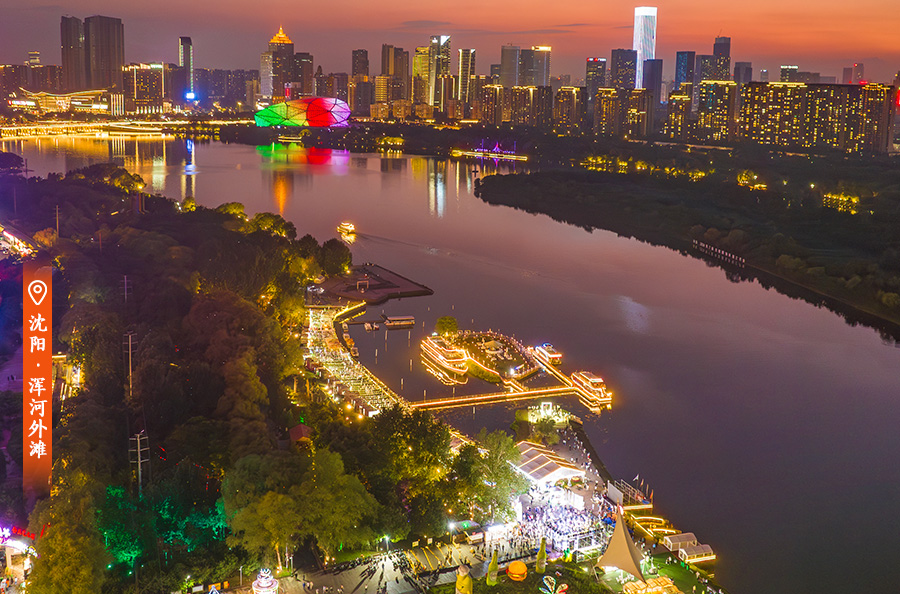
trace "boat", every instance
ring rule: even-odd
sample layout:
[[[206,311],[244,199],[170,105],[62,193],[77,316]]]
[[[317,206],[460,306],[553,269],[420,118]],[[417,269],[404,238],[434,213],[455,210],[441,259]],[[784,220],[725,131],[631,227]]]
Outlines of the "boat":
[[[345,221],[340,224],[337,228],[338,232],[344,235],[351,235],[356,233],[355,225],[353,223]]]
[[[551,343],[544,343],[534,349],[536,357],[542,362],[554,365],[560,365],[562,361],[562,354],[555,349]]]
[[[571,375],[572,382],[578,389],[583,404],[589,408],[593,409],[611,405],[612,395],[609,391],[603,379],[589,371],[577,371]]]
[[[389,317],[383,315],[384,320],[383,325],[388,329],[410,328],[415,325],[415,318],[412,316],[397,316]]]
[[[467,371],[467,354],[465,350],[452,346],[442,337],[438,335],[433,335],[423,339],[420,345],[423,354],[446,371],[457,374],[465,374]]]

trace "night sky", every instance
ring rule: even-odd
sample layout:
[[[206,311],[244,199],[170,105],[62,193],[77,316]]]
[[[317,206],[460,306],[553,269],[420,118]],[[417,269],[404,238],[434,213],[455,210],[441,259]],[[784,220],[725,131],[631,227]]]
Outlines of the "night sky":
[[[59,64],[59,20],[63,13],[81,18],[99,13],[124,19],[126,36],[126,61],[177,61],[177,36],[185,35],[193,37],[196,67],[216,68],[259,68],[259,55],[281,24],[299,51],[310,51],[326,72],[350,71],[350,50],[357,48],[369,49],[371,70],[380,68],[380,44],[389,43],[411,50],[426,43],[430,34],[452,34],[452,49],[474,47],[477,51],[477,73],[487,73],[491,63],[499,63],[500,44],[553,45],[552,74],[584,75],[584,60],[589,54],[608,58],[611,48],[631,47],[634,3],[575,0],[520,0],[491,3],[480,0],[383,1],[349,0],[324,2],[221,0],[68,0],[59,4],[13,0],[0,0],[0,63],[23,63],[28,50],[40,50],[43,63]],[[900,68],[900,4],[894,0],[793,0],[667,0],[648,4],[659,6],[657,56],[665,61],[665,77],[671,77],[677,49],[711,53],[715,35],[732,37],[732,61],[752,61],[756,77],[761,67],[776,73],[780,64],[796,64],[802,69],[840,77],[842,67],[861,60],[869,80],[889,82]]]

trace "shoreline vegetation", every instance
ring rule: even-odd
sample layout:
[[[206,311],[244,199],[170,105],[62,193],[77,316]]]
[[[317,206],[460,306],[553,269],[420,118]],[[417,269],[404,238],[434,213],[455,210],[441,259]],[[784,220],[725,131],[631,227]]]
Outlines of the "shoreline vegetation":
[[[785,192],[758,190],[706,176],[653,176],[635,171],[630,175],[606,171],[556,170],[524,174],[490,175],[476,182],[476,196],[491,204],[509,206],[531,213],[540,213],[587,230],[602,229],[699,258],[724,269],[730,281],[754,280],[783,294],[835,312],[852,325],[862,324],[876,329],[885,340],[900,341],[900,202],[896,195],[865,200],[854,213],[824,206],[821,197],[808,193],[796,200]],[[695,240],[743,259],[740,265],[705,254],[694,248]],[[626,167],[636,168],[633,159]]]

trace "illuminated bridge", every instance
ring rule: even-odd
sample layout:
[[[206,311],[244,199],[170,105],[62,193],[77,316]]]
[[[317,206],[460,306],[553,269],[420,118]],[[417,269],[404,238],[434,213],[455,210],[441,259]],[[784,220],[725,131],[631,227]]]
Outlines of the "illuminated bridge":
[[[501,392],[427,400],[409,403],[412,409],[423,409],[430,410],[454,408],[467,406],[491,404],[531,399],[552,396],[560,396],[578,394],[579,390],[575,387],[567,385],[521,391]]]
[[[233,124],[248,123],[250,120],[210,120],[206,121],[172,120],[146,121],[89,122],[69,121],[57,121],[37,122],[26,125],[0,127],[0,138],[7,139],[72,135],[95,135],[106,134],[123,135],[160,134],[165,130],[169,131],[190,130],[195,131],[209,129],[214,130],[225,124]]]

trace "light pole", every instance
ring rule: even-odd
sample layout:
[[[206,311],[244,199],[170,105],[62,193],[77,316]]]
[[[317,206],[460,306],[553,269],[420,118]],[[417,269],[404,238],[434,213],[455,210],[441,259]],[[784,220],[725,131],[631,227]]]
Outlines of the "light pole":
[[[242,572],[243,566],[241,565],[239,569],[240,575],[240,585],[242,588]]]

